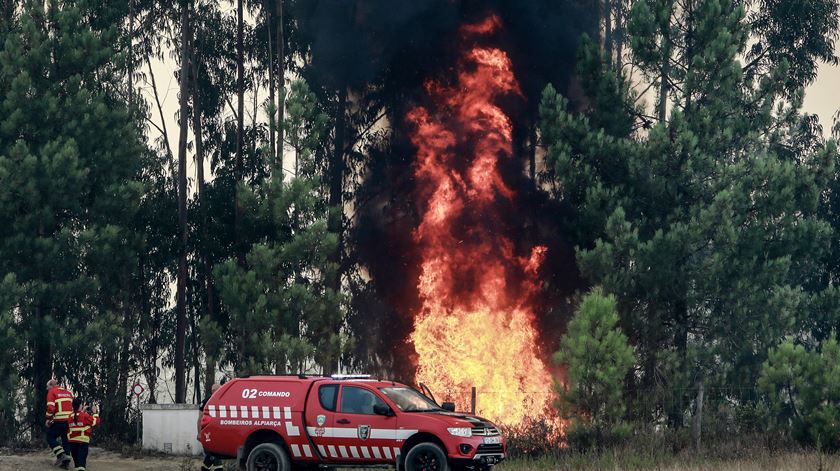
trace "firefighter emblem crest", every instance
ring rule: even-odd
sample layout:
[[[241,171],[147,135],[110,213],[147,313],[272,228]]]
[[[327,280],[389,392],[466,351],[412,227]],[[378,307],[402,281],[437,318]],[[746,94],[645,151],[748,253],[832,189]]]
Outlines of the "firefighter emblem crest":
[[[361,440],[366,440],[369,438],[370,434],[370,426],[368,425],[360,425],[358,428],[358,438]]]

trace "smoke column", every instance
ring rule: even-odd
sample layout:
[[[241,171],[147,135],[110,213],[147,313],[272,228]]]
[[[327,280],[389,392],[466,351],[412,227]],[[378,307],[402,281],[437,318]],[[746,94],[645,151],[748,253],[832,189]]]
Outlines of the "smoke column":
[[[481,22],[464,25],[459,34],[463,53],[456,67],[457,80],[451,83],[427,82],[425,88],[431,105],[415,107],[407,115],[411,143],[417,148],[414,174],[416,179],[415,198],[423,218],[413,234],[420,256],[420,274],[417,289],[421,304],[410,337],[417,354],[417,383],[424,383],[445,400],[453,400],[460,410],[470,409],[470,387],[476,387],[479,395],[478,412],[501,423],[518,424],[530,415],[541,415],[551,398],[552,378],[540,355],[536,331],[534,295],[539,291],[538,271],[547,249],[538,245],[522,256],[505,229],[503,211],[515,205],[516,194],[502,179],[499,162],[513,158],[511,119],[498,103],[505,99],[524,100],[508,54],[499,48],[482,44],[502,27],[500,18],[493,14]]]

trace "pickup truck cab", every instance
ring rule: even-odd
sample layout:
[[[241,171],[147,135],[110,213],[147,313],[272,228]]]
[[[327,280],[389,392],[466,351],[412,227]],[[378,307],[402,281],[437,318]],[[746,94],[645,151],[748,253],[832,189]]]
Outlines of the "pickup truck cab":
[[[452,469],[488,470],[505,458],[505,441],[494,424],[475,416],[454,412],[451,404],[445,409],[415,389],[400,383],[354,376],[311,377],[302,376],[260,376],[234,379],[222,386],[206,403],[199,424],[199,440],[205,451],[224,459],[236,459],[248,470],[290,471],[293,465],[347,466],[358,467],[391,465],[403,470],[446,471]]]

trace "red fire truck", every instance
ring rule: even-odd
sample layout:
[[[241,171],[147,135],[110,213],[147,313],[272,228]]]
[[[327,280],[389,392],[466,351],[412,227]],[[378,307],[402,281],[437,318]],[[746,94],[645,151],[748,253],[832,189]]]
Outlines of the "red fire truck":
[[[199,424],[199,440],[206,452],[227,459],[236,459],[248,470],[289,471],[293,465],[350,466],[357,467],[390,465],[402,470],[444,471],[451,469],[488,470],[505,457],[505,441],[494,424],[482,418],[454,412],[454,404],[444,403],[443,408],[427,396],[403,384],[360,376],[315,377],[301,375],[297,376],[263,376],[239,378],[224,384],[206,403]]]

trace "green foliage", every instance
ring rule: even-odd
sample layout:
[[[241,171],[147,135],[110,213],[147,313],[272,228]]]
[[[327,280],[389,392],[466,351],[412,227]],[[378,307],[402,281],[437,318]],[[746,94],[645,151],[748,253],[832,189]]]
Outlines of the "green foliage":
[[[629,78],[611,70],[610,64],[584,48],[581,72],[595,107],[578,113],[569,110],[568,101],[548,87],[541,102],[542,131],[557,198],[576,208],[567,225],[576,239],[578,267],[588,281],[617,296],[621,324],[640,356],[641,373],[630,381],[637,395],[657,390],[668,391],[639,415],[680,427],[690,410],[687,392],[699,381],[744,391],[754,388],[766,350],[786,335],[800,332],[811,322],[803,313],[820,301],[825,312],[833,312],[830,303],[835,297],[816,295],[833,230],[821,213],[822,193],[836,170],[837,150],[833,142],[824,142],[812,117],[800,114],[802,92],[791,93],[791,78],[801,87],[808,82],[812,61],[827,57],[827,49],[801,51],[811,59],[795,62],[783,60],[765,61],[762,73],[746,73],[739,61],[751,38],[760,38],[768,32],[756,29],[741,3],[724,0],[690,2],[678,8],[672,0],[634,1],[628,24],[633,59],[655,91],[657,116],[648,116],[645,104],[627,90]],[[830,24],[837,19],[837,6],[822,9],[814,22]],[[751,400],[734,392],[733,401]],[[631,120],[633,126],[615,124]]]
[[[4,443],[16,438],[14,434],[17,429],[17,402],[18,386],[20,379],[16,366],[17,361],[16,354],[21,351],[20,326],[15,317],[16,308],[19,301],[20,289],[13,274],[7,274],[0,282],[0,345],[4,345],[0,352],[0,443]]]
[[[230,313],[231,346],[228,350],[229,360],[237,373],[280,372],[301,372],[313,369],[314,364],[326,369],[339,356],[346,341],[333,329],[343,318],[340,295],[329,288],[327,282],[337,268],[328,258],[337,245],[337,235],[327,230],[328,207],[314,168],[314,146],[318,145],[321,134],[312,137],[311,132],[326,133],[323,116],[318,112],[312,95],[305,84],[299,83],[292,86],[286,127],[295,146],[301,168],[307,172],[286,182],[279,172],[265,185],[242,195],[249,208],[249,217],[271,228],[264,239],[252,245],[242,266],[235,260],[229,260],[216,268],[215,275],[221,297]]]
[[[138,128],[115,90],[121,56],[115,52],[116,29],[111,21],[120,21],[126,5],[103,6],[96,2],[49,2],[25,2],[16,26],[3,32],[3,48],[0,52],[0,275],[14,274],[19,291],[13,325],[17,325],[18,340],[7,344],[13,359],[9,365],[19,371],[32,393],[28,395],[30,417],[41,417],[45,382],[54,374],[81,394],[102,398],[105,410],[115,414],[109,428],[119,425],[128,393],[120,387],[127,379],[130,353],[126,347],[134,328],[131,316],[136,308],[129,294],[142,241],[134,224],[144,187],[140,182],[142,145]],[[101,369],[96,365],[115,360],[123,369]],[[2,328],[9,329],[8,318]]]
[[[829,338],[820,344],[817,349],[809,350],[789,339],[769,351],[767,360],[763,364],[758,384],[762,392],[770,398],[776,418],[784,426],[791,425],[793,437],[805,444],[814,445],[820,448],[837,449],[840,444],[840,384],[840,346],[835,338]]]
[[[563,418],[571,421],[566,430],[568,443],[578,448],[587,448],[604,445],[626,437],[629,432],[629,426],[621,422],[625,409],[623,382],[635,362],[635,355],[626,337],[617,326],[619,320],[616,300],[613,295],[605,295],[599,287],[584,296],[576,313],[567,326],[567,332],[561,341],[560,350],[553,356],[556,363],[566,366],[565,383],[557,385],[559,399],[557,405]]]

